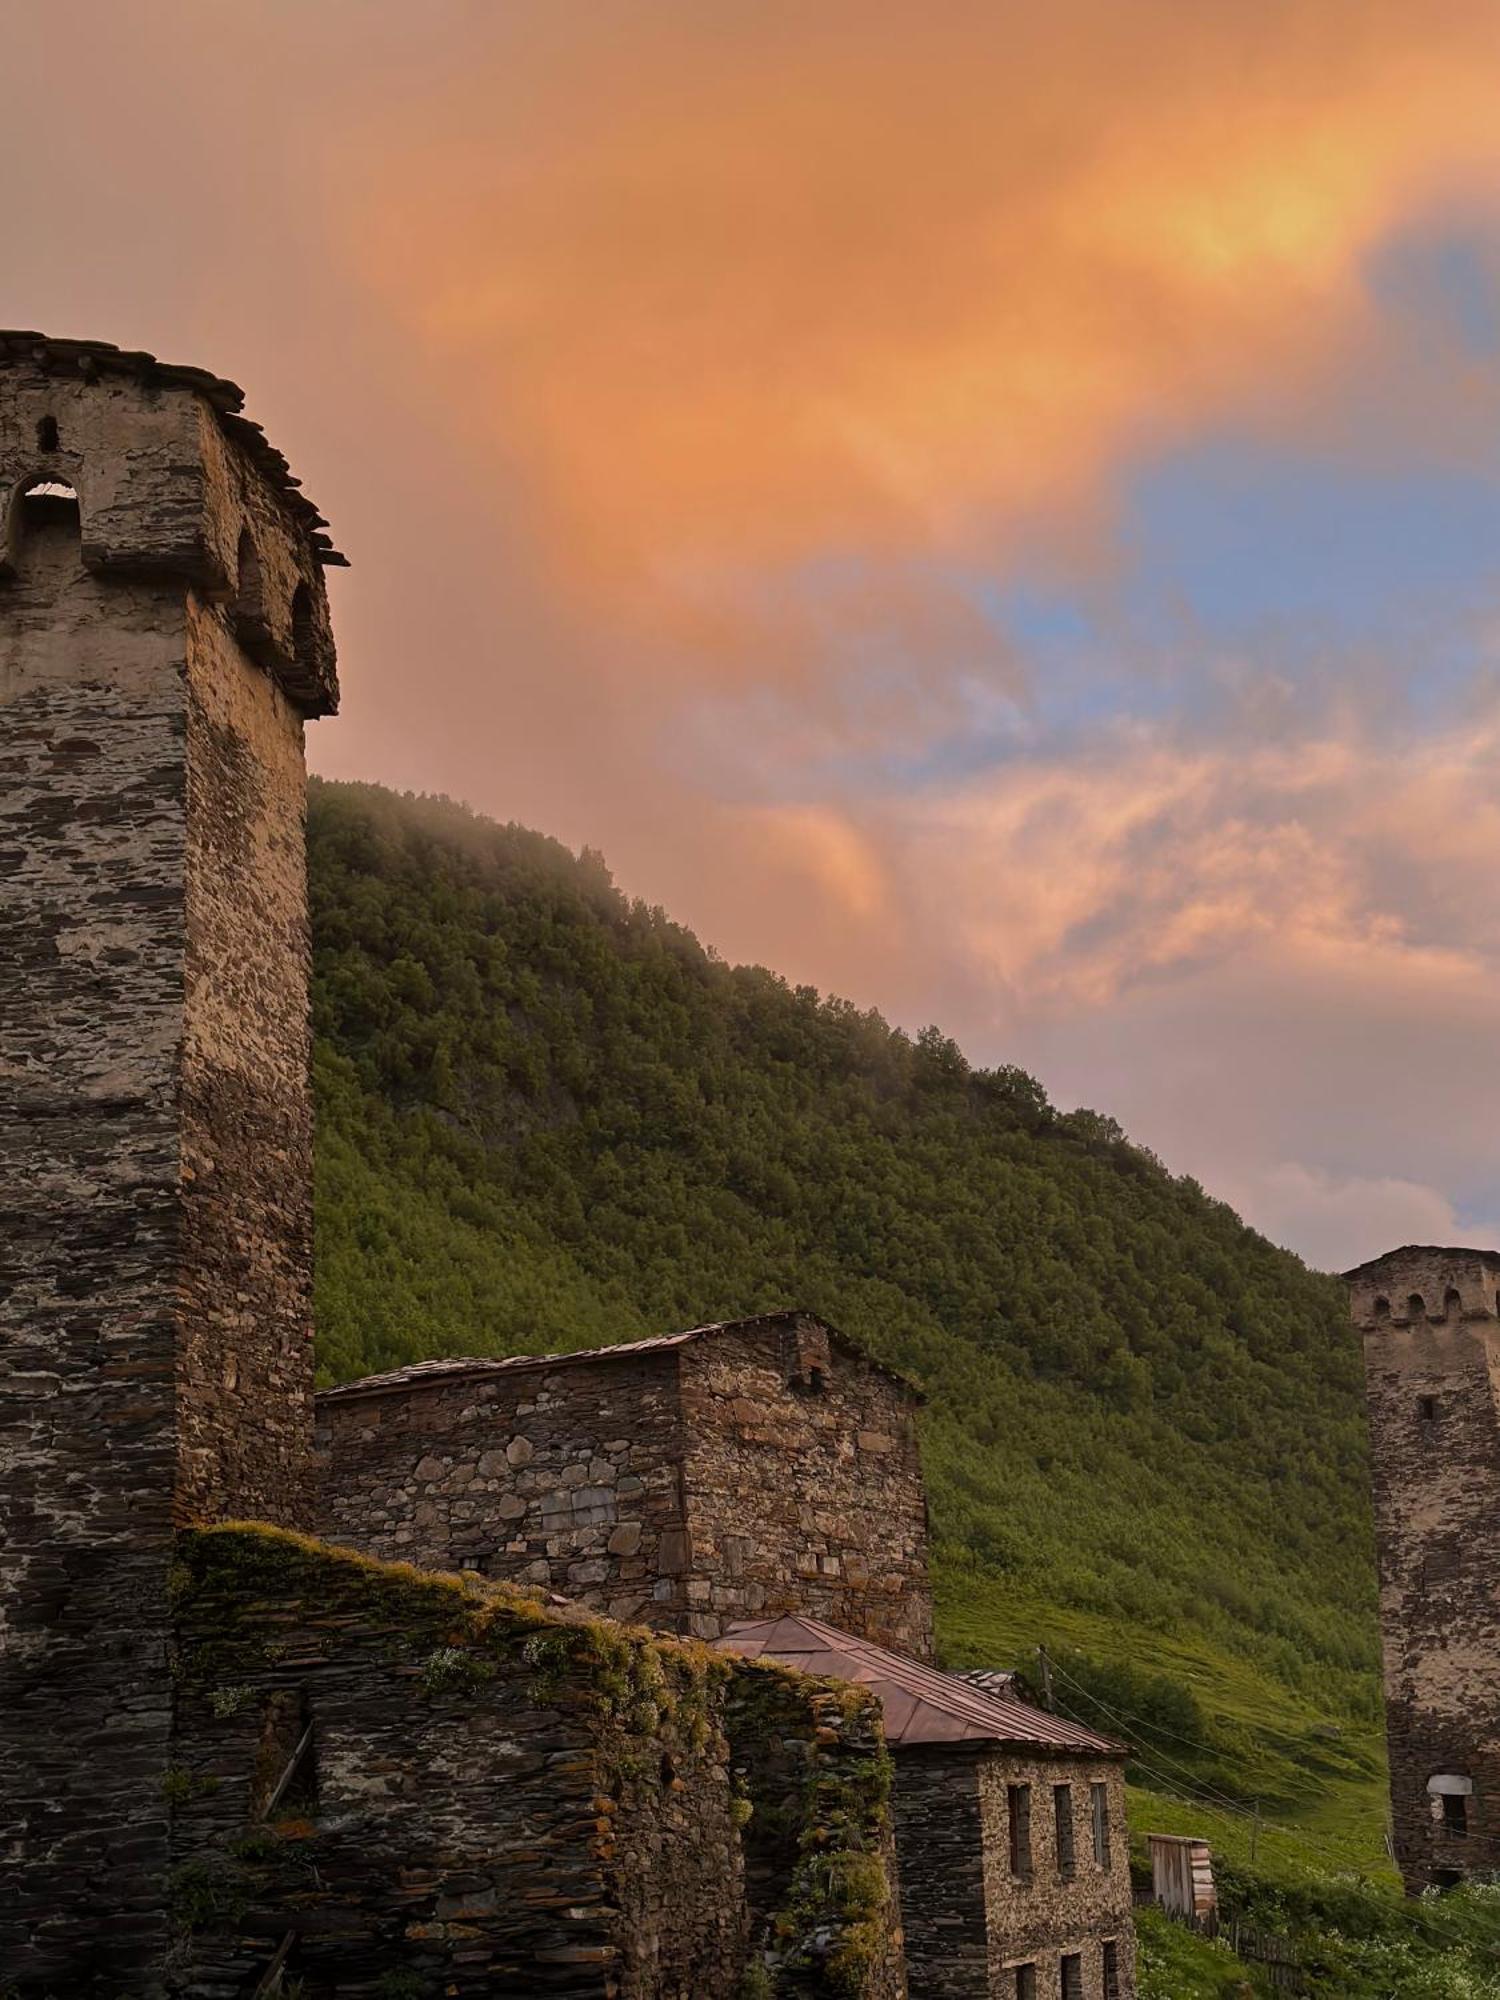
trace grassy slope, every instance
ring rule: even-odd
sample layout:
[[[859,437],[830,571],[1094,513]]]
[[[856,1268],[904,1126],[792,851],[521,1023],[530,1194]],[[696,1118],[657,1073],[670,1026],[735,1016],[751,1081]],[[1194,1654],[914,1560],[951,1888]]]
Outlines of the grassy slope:
[[[1094,1668],[1128,1660],[1146,1680],[1123,1697],[1129,1731],[1164,1693],[1193,1710],[1150,1740],[1154,1781],[1318,1831],[1338,1862],[1378,1867],[1382,1808],[1371,1572],[1356,1359],[1336,1287],[1245,1229],[1229,1210],[1130,1145],[1105,1117],[1055,1114],[1036,1083],[1014,1071],[977,1072],[936,1032],[911,1041],[878,1020],[752,969],[725,967],[666,918],[621,900],[596,856],[576,859],[543,837],[367,787],[314,785],[311,816],[319,1115],[319,1329],[324,1378],[342,1378],[430,1354],[565,1349],[788,1302],[815,1308],[924,1381],[942,1632],[955,1661],[1026,1665],[1043,1640],[1099,1695]],[[1214,1833],[1234,1852],[1244,1820],[1226,1814]]]

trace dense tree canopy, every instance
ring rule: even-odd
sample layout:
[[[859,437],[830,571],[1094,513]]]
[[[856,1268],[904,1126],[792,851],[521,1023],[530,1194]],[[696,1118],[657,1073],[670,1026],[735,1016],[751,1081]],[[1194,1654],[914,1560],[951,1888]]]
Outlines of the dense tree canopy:
[[[937,1028],[910,1038],[871,1014],[753,967],[728,967],[660,911],[622,898],[599,857],[438,801],[401,798],[373,787],[314,784],[310,810],[318,1096],[318,1318],[323,1377],[336,1380],[426,1356],[573,1348],[787,1304],[814,1309],[920,1380],[930,1395],[925,1446],[945,1574],[1008,1577],[1018,1589],[1151,1631],[1198,1629],[1282,1679],[1353,1707],[1369,1703],[1373,1598],[1356,1354],[1337,1286],[1247,1229],[1232,1211],[1128,1141],[1108,1116],[1053,1110],[1040,1084],[1017,1069],[977,1070]]]

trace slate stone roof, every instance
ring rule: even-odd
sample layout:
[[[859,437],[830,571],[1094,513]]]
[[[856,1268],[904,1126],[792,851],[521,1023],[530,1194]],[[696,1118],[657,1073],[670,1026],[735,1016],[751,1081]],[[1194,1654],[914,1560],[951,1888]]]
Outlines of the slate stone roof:
[[[846,1680],[870,1687],[882,1700],[887,1740],[896,1749],[963,1742],[989,1742],[1043,1754],[1054,1753],[1114,1758],[1128,1755],[1127,1746],[1072,1721],[981,1690],[963,1678],[931,1668],[812,1618],[786,1616],[731,1626],[715,1646],[744,1657],[770,1659],[807,1673]]]
[[[560,1353],[500,1357],[458,1357],[414,1363],[395,1370],[365,1377],[320,1392],[319,1400],[341,1399],[441,1385],[469,1378],[479,1379],[526,1370],[547,1370],[670,1350],[716,1335],[765,1327],[789,1327],[807,1321],[824,1328],[832,1342],[857,1356],[906,1390],[916,1402],[923,1400],[921,1391],[905,1376],[871,1357],[861,1346],[813,1314],[788,1309],[726,1322],[715,1322],[641,1340]]]
[[[128,376],[149,386],[171,386],[189,389],[211,405],[226,436],[250,458],[310,539],[315,559],[324,567],[348,567],[347,559],[331,543],[326,519],[304,494],[285,457],[270,443],[260,425],[243,416],[244,392],[236,383],[196,367],[163,362],[143,351],[122,350],[109,342],[56,338],[32,331],[0,330],[0,368],[30,365],[50,374],[94,380],[103,375]]]

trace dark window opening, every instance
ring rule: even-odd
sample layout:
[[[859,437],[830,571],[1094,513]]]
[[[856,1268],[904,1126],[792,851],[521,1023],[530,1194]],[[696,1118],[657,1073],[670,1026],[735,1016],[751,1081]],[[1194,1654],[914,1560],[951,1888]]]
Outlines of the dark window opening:
[[[1445,1318],[1462,1316],[1462,1301],[1460,1293],[1454,1288],[1449,1288],[1444,1294],[1443,1309]]]
[[[1388,1319],[1390,1315],[1390,1304],[1388,1299],[1384,1297],[1377,1297],[1373,1302],[1372,1312],[1375,1319],[1379,1321]]]
[[[1420,1395],[1417,1402],[1419,1420],[1424,1423],[1431,1423],[1436,1420],[1437,1412],[1437,1398],[1433,1395]]]
[[[1462,1882],[1462,1875],[1459,1870],[1450,1868],[1438,1868],[1433,1871],[1433,1886],[1444,1892],[1457,1888]]]
[[[1057,1863],[1059,1878],[1066,1881],[1074,1878],[1076,1871],[1072,1787],[1069,1783],[1053,1786],[1056,1833]]]
[[[1463,1794],[1445,1793],[1442,1797],[1442,1824],[1444,1833],[1451,1837],[1466,1838],[1468,1830],[1467,1798]]]
[[[1060,1967],[1061,1973],[1061,2000],[1084,2000],[1082,1955],[1077,1952],[1062,1955]]]
[[[1102,1978],[1103,2000],[1120,2000],[1118,1944],[1113,1941],[1105,1941],[1102,1946]]]
[[[1011,1876],[1024,1882],[1032,1879],[1032,1860],[1030,1818],[1030,1785],[1008,1785],[1007,1792],[1009,1842],[1009,1865]]]
[[[1036,2000],[1037,1990],[1035,1962],[1017,1965],[1014,1969],[1015,1979],[1015,2000]]]
[[[664,1753],[660,1760],[660,1780],[663,1790],[671,1790],[677,1781],[677,1770],[674,1759],[668,1754]]]
[[[1408,1317],[1413,1320],[1421,1319],[1426,1317],[1425,1301],[1422,1294],[1414,1293],[1409,1296],[1408,1303]]]
[[[1109,1868],[1111,1859],[1108,1795],[1108,1788],[1106,1783],[1094,1783],[1091,1788],[1092,1830],[1094,1860],[1100,1867]]]
[[[59,430],[56,418],[50,414],[41,418],[37,425],[37,447],[41,452],[51,454],[60,448]]]
[[[811,1392],[818,1394],[824,1393],[825,1387],[825,1377],[823,1369],[813,1365],[808,1371],[808,1385]]]

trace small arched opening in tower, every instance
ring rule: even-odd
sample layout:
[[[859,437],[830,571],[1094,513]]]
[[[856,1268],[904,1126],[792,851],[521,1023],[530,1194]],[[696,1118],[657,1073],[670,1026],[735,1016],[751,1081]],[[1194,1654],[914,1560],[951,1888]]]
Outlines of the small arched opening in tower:
[[[1414,1292],[1409,1297],[1407,1303],[1407,1317],[1413,1322],[1425,1319],[1426,1313],[1425,1299],[1422,1294]]]
[[[49,414],[42,417],[37,423],[37,448],[41,453],[51,455],[60,449],[59,429],[56,417]]]
[[[81,536],[80,496],[72,485],[42,475],[20,483],[13,491],[0,526],[0,574],[18,573],[26,561],[26,543],[33,535],[49,531],[80,540]]]

